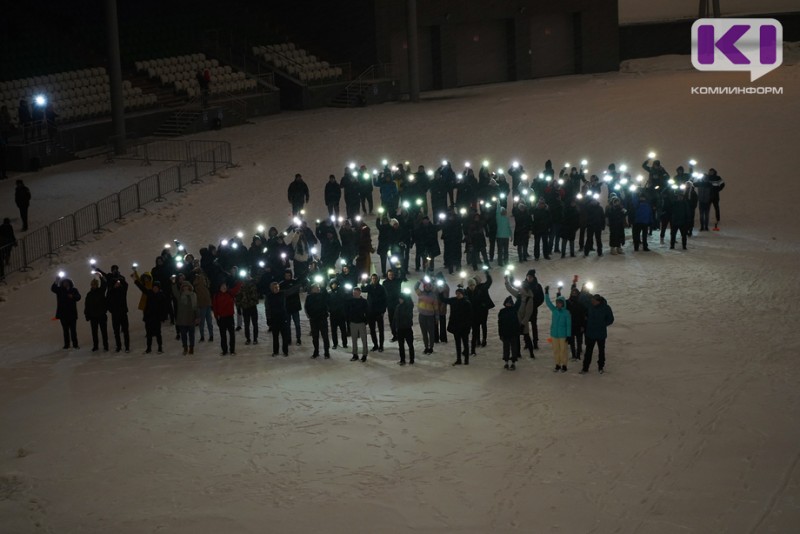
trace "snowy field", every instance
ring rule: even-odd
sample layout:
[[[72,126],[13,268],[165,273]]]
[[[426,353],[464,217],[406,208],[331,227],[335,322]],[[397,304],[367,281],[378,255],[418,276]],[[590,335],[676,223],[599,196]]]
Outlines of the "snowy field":
[[[237,166],[217,175],[49,262],[44,259],[0,288],[0,532],[48,532],[133,533],[312,532],[351,533],[619,532],[623,533],[796,532],[800,521],[800,373],[797,366],[800,238],[795,211],[800,185],[795,176],[800,110],[800,67],[784,66],[758,82],[785,88],[782,96],[691,96],[691,85],[747,85],[747,74],[715,75],[634,65],[622,73],[565,77],[427,94],[420,105],[397,103],[351,110],[325,109],[260,118],[253,124],[198,136],[231,141]],[[129,297],[133,353],[91,355],[88,323],[79,321],[80,351],[64,351],[50,286],[57,271],[64,268],[84,295],[89,285],[88,257],[96,257],[101,266],[151,265],[163,242],[180,237],[192,250],[258,224],[282,226],[290,220],[285,188],[296,171],[311,184],[310,218],[323,215],[322,184],[352,160],[375,166],[383,157],[434,166],[443,156],[457,162],[487,158],[504,167],[517,158],[536,173],[550,157],[556,166],[586,158],[598,172],[611,162],[635,167],[654,149],[670,173],[693,157],[704,171],[713,165],[728,184],[722,194],[722,230],[691,237],[688,251],[670,250],[651,239],[652,253],[633,253],[629,240],[624,255],[531,262],[544,286],[579,275],[607,298],[617,317],[609,332],[606,374],[553,373],[550,346],[544,341],[535,361],[525,357],[514,374],[502,370],[494,313],[490,319],[490,344],[467,367],[453,368],[454,344],[437,345],[433,356],[417,355],[417,366],[398,367],[395,343],[362,365],[340,348],[328,361],[310,360],[310,338],[287,358],[271,359],[262,313],[261,345],[246,347],[240,334],[236,358],[219,358],[219,345],[200,344],[193,358],[184,357],[166,327],[166,354],[143,356],[143,329],[132,286]],[[33,193],[32,228],[106,194],[102,184],[152,170],[122,163],[107,166],[100,157],[24,176]],[[540,309],[540,336],[546,340],[550,313]],[[499,306],[506,292],[497,282],[491,294]]]

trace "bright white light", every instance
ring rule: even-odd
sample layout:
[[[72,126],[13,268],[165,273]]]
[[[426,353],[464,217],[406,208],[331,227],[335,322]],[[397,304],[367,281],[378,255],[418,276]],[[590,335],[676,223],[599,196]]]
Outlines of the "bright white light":
[[[221,246],[223,246],[223,247],[228,245],[228,240],[224,239],[221,242]]]
[[[656,157],[656,153],[652,151],[648,153],[648,158],[651,159],[655,158]]]
[[[516,280],[513,282],[513,286],[519,288],[517,287],[521,287],[522,283],[521,280]]]
[[[344,286],[347,291],[351,291],[353,289],[353,285],[349,283],[346,283],[345,286]]]
[[[627,165],[623,164],[620,167],[620,171],[622,172],[626,172],[628,168]]]
[[[403,207],[407,209],[410,208],[410,203],[408,201],[404,201],[402,205],[403,205]]]
[[[613,177],[611,175],[607,175],[604,177],[604,181],[609,182],[611,181]]]
[[[264,268],[265,266],[265,262],[262,260],[258,262],[259,267]]]
[[[344,217],[343,216],[339,216],[338,221],[338,222],[342,223],[344,221]]]
[[[335,274],[335,270],[333,268],[329,268],[327,271],[328,275],[330,276]]]
[[[171,245],[168,243],[167,242],[164,246],[165,249],[167,249],[171,248]]]
[[[44,107],[47,103],[47,99],[46,98],[43,94],[39,94],[34,97],[34,101],[36,105],[40,107]]]
[[[593,197],[595,200],[599,200],[600,196],[598,193],[595,193],[593,196]]]
[[[628,183],[628,179],[626,178],[622,178],[624,179],[621,179],[620,183],[623,185],[627,185]]]
[[[440,213],[438,216],[439,219],[441,220],[445,220],[446,218],[446,214],[444,213]]]
[[[528,176],[527,173],[523,173],[520,178],[521,178],[522,181],[526,181],[528,180]]]
[[[138,268],[138,263],[134,262],[132,265],[133,270]]]
[[[484,167],[488,167],[490,163],[488,160],[483,160],[482,165]]]
[[[691,159],[690,158],[689,163],[691,166],[695,166],[697,163],[697,161],[693,159]]]
[[[238,249],[238,243],[235,242],[231,244],[231,247],[234,249]]]
[[[239,272],[239,277],[244,278],[247,276],[247,271],[244,269],[240,269]]]
[[[484,264],[482,267],[482,270],[486,271],[489,270],[489,266]]]
[[[378,212],[379,214],[383,214],[385,211],[385,210],[382,206],[378,208]]]
[[[463,279],[465,279],[467,277],[467,273],[465,271],[461,271],[459,274],[459,277]]]
[[[465,216],[467,212],[466,208],[461,208],[459,211],[459,213],[463,216],[464,214]]]
[[[581,161],[581,165],[584,166],[588,165],[588,160],[584,159]]]
[[[175,255],[175,260],[178,261],[182,261],[183,259],[183,257],[179,255],[177,255],[176,257]]]
[[[569,162],[565,162],[564,167],[565,168],[570,168],[571,166]]]
[[[527,188],[525,188],[521,190],[522,195],[528,195],[529,191]]]
[[[441,161],[441,165],[444,166],[446,166],[448,163],[448,161],[444,159]]]
[[[92,260],[91,258],[89,262],[90,264],[90,265],[94,266],[96,264],[96,260],[92,258]]]
[[[558,184],[560,185],[564,185],[564,180],[562,179],[558,179]]]
[[[351,176],[355,178],[358,178],[358,172],[354,171],[352,173],[351,171]]]
[[[60,278],[64,278],[66,275],[67,274],[63,271],[59,271],[58,273],[58,277]]]
[[[641,175],[637,175],[636,180],[636,181],[640,183],[644,180],[643,175],[639,174]]]
[[[356,222],[361,222],[362,218],[360,215],[357,215],[355,218]]]
[[[516,169],[517,168],[519,167],[519,162],[517,161],[513,161],[512,163],[512,167]]]
[[[184,266],[183,262],[179,261],[176,265],[178,269],[182,269]]]
[[[514,202],[519,202],[519,198],[521,197],[518,196],[514,196],[513,199]]]
[[[536,199],[535,195],[530,195],[529,198],[529,202],[532,203],[536,201]]]
[[[629,189],[629,191],[634,192],[637,190],[637,186],[635,185],[631,185]]]
[[[562,288],[564,284],[563,281],[558,281],[557,284],[558,287],[561,288]]]
[[[318,251],[317,247],[312,247],[310,248],[310,252],[312,255],[316,255],[318,252]]]
[[[423,277],[423,281],[426,283],[430,283],[431,281],[430,277],[426,275],[426,276]]]
[[[469,161],[465,161],[464,165],[465,165],[466,168],[470,168],[471,167],[471,163]]]
[[[287,255],[285,252],[283,253],[281,253],[281,257],[282,259],[286,259]]]
[[[382,165],[385,166],[389,165],[388,164],[388,160],[387,159],[383,159],[382,161]]]
[[[614,188],[615,191],[619,191],[621,189],[621,185],[620,184],[616,184]]]
[[[318,284],[322,283],[324,279],[322,275],[317,274],[317,275],[314,276],[314,282]]]
[[[408,173],[407,178],[409,182],[413,182],[415,180],[415,176],[413,174],[409,174]]]
[[[301,221],[299,217],[294,217],[292,220],[294,224],[299,226],[301,223]]]
[[[438,279],[436,283],[437,287],[442,287],[444,285],[444,281]]]
[[[377,169],[373,169],[372,174],[374,175],[372,176],[377,176],[379,174]]]
[[[370,276],[366,273],[362,273],[361,278],[365,280]]]
[[[349,169],[354,170],[356,168],[356,164],[354,162],[350,162],[348,166]]]
[[[427,174],[429,177],[433,177],[434,173],[432,170],[428,170],[427,173]]]
[[[672,178],[671,177],[668,181],[669,186],[670,185],[674,185],[675,184],[675,180]]]
[[[540,179],[544,179],[545,176],[544,173],[539,173],[538,178]]]
[[[422,206],[423,202],[422,199],[417,199],[415,202],[416,205],[418,206]]]
[[[390,262],[394,264],[397,263],[399,263],[399,260],[397,256],[391,256],[390,258]],[[343,262],[345,261],[343,260],[342,260]]]
[[[504,193],[500,193],[500,199],[504,199],[506,198],[506,194]]]
[[[587,281],[585,285],[586,289],[591,290],[593,290],[594,286],[593,282]]]
[[[347,265],[347,261],[345,259],[341,259],[340,262],[340,263],[342,266]]]
[[[405,295],[410,295],[411,293],[411,289],[409,288],[403,288],[402,293]]]
[[[684,190],[686,189],[686,184],[681,184],[679,187],[679,189]]]
[[[242,239],[244,237],[244,233],[242,231],[238,231],[236,235],[237,235],[238,238]]]

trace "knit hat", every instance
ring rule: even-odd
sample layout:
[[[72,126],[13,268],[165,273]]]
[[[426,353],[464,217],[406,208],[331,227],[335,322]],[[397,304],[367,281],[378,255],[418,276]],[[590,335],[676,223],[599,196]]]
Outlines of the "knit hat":
[[[504,300],[504,306],[512,306],[514,305],[514,301],[513,297],[509,296]]]
[[[535,269],[531,269],[527,272],[527,276],[535,277],[536,275],[536,271]]]
[[[458,286],[455,291],[456,293],[460,293],[459,292],[463,295],[464,295],[465,291],[463,287],[462,286]]]
[[[477,282],[475,278],[470,278],[469,280],[468,278],[467,285],[469,287],[473,287],[477,285]]]

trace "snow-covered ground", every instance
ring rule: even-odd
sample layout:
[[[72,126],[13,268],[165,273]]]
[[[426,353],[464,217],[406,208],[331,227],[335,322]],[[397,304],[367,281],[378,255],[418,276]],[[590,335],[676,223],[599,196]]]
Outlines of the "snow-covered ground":
[[[793,176],[798,140],[800,68],[785,65],[763,81],[786,90],[783,96],[690,96],[691,85],[747,85],[747,76],[661,70],[650,66],[623,73],[566,77],[426,94],[420,105],[397,103],[351,110],[325,109],[267,117],[248,125],[199,136],[229,140],[239,166],[222,173],[51,261],[44,260],[0,288],[0,515],[3,532],[528,532],[793,532],[800,523],[800,373],[797,368],[800,237],[794,214],[800,183]],[[625,255],[531,262],[544,285],[579,274],[605,295],[617,316],[608,341],[606,374],[554,374],[549,344],[513,373],[503,371],[493,314],[489,343],[467,367],[453,368],[453,341],[401,368],[394,343],[365,363],[351,363],[347,351],[337,350],[330,361],[310,360],[310,338],[288,358],[273,359],[266,334],[258,347],[239,344],[237,357],[220,359],[218,345],[200,344],[194,358],[181,357],[179,343],[168,337],[164,356],[143,356],[143,328],[131,288],[132,355],[91,354],[88,323],[79,323],[80,351],[64,351],[49,287],[57,270],[65,269],[85,294],[89,281],[87,259],[94,256],[103,265],[150,264],[164,242],[178,237],[193,249],[259,223],[285,225],[290,215],[284,192],[295,171],[303,174],[313,189],[309,217],[323,214],[322,185],[352,160],[375,166],[384,157],[432,166],[444,156],[456,162],[486,158],[502,166],[517,158],[535,172],[551,157],[556,165],[585,158],[598,170],[613,162],[636,166],[654,149],[670,172],[693,156],[702,168],[715,167],[728,185],[722,193],[722,230],[693,237],[686,253],[653,244],[651,254],[633,253],[629,241]],[[123,172],[151,172],[130,164],[104,165],[101,158],[24,176],[34,195],[32,228],[106,194],[97,184]],[[540,333],[547,339],[549,312],[541,310]],[[498,282],[491,291],[499,306],[506,292]]]

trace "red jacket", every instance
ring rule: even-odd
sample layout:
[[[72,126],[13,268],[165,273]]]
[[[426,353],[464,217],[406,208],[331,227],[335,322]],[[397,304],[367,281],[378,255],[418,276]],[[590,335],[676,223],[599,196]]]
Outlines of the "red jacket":
[[[241,280],[225,292],[217,292],[214,296],[212,302],[212,307],[215,318],[224,317],[230,317],[235,315],[235,297],[241,288],[242,285]]]

